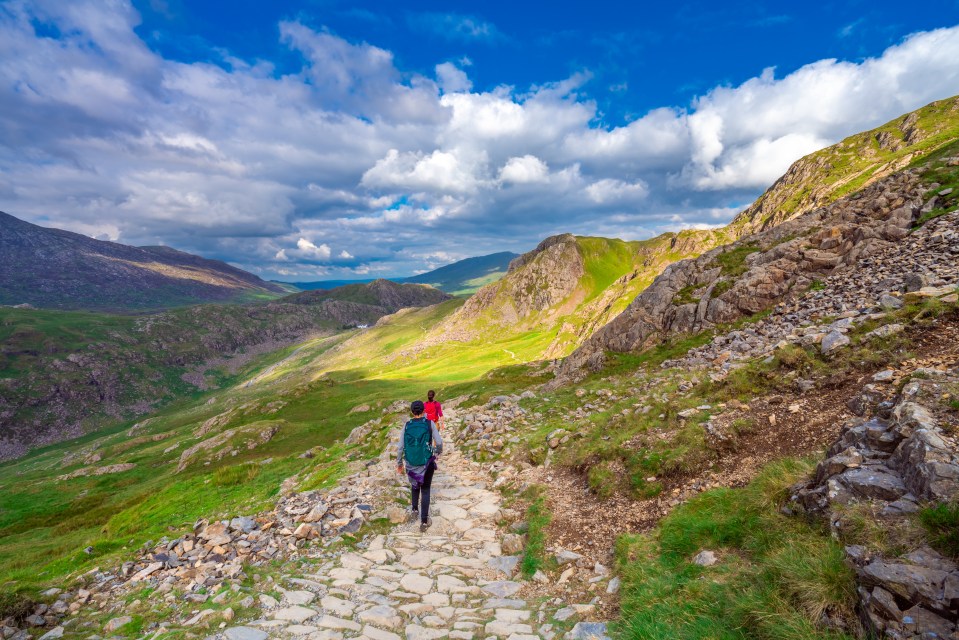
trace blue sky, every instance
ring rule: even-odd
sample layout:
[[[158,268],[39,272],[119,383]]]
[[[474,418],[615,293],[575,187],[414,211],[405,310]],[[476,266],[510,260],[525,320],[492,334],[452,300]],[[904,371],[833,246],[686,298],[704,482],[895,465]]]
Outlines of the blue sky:
[[[37,223],[134,244],[164,244],[226,260],[269,278],[307,280],[411,274],[469,255],[530,248],[547,235],[564,231],[641,239],[667,230],[723,224],[754,198],[798,157],[959,90],[959,1],[927,2],[919,12],[888,2],[845,2],[795,7],[782,3],[549,3],[488,3],[192,2],[169,0],[74,2],[7,0],[0,10],[0,209]]]

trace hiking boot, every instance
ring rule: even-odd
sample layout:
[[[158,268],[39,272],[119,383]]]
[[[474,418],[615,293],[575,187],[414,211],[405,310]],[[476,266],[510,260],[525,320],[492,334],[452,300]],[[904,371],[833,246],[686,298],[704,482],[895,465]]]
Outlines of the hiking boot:
[[[426,521],[421,523],[420,528],[420,532],[425,532],[432,524],[432,519],[428,516]]]
[[[419,512],[416,510],[411,510],[409,513],[407,522],[413,522],[419,519]]]

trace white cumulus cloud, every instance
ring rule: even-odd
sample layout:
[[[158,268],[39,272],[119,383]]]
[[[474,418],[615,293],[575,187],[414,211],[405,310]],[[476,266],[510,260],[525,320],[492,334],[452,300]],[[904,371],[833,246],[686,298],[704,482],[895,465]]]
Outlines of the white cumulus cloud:
[[[712,87],[688,104],[661,106],[630,122],[608,122],[598,105],[609,87],[593,87],[588,71],[522,88],[492,84],[475,88],[465,70],[470,60],[430,61],[431,76],[400,68],[393,53],[376,42],[352,41],[292,19],[273,26],[296,64],[280,74],[269,62],[241,59],[224,50],[222,65],[170,59],[151,49],[136,32],[141,18],[129,1],[8,2],[0,13],[0,209],[34,222],[137,244],[163,244],[236,263],[270,276],[313,278],[320,273],[411,273],[453,256],[528,249],[545,235],[566,231],[637,238],[674,228],[721,224],[803,155],[935,100],[959,93],[959,26],[912,34],[875,57],[854,61],[816,60],[785,75],[767,68],[739,85]],[[422,33],[445,29],[457,39],[476,43],[507,40],[493,24],[475,16],[435,12],[409,18]],[[430,251],[410,251],[428,234]]]
[[[504,166],[500,169],[499,176],[500,181],[519,184],[543,182],[546,181],[549,171],[548,166],[540,159],[532,155],[527,154],[521,157],[513,157],[508,160]]]
[[[304,238],[299,238],[296,244],[298,252],[304,257],[311,259],[322,260],[328,260],[331,255],[331,248],[326,244],[321,244],[318,246],[311,241]]]

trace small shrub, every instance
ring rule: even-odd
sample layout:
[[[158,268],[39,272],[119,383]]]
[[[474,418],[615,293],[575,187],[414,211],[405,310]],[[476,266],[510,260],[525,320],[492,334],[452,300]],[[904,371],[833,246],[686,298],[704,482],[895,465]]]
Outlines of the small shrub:
[[[587,473],[587,479],[591,490],[597,495],[602,498],[607,498],[613,493],[616,483],[616,477],[608,462],[605,462],[592,466]]]
[[[715,298],[722,295],[734,287],[735,281],[731,280],[722,280],[717,283],[714,287],[711,292],[711,296]]]
[[[11,618],[15,621],[21,621],[32,614],[37,604],[29,597],[21,593],[17,593],[8,591],[0,591],[0,620],[7,618]]]
[[[704,287],[701,285],[693,284],[683,288],[676,293],[673,299],[673,304],[679,306],[692,303],[698,303],[701,297],[695,294],[696,291]]]
[[[730,425],[731,432],[736,436],[747,435],[755,431],[756,425],[754,420],[747,418],[736,418]]]
[[[888,556],[894,557],[910,551],[921,545],[925,534],[914,519],[906,518],[889,519],[882,516],[881,512],[886,504],[866,501],[835,508],[836,516],[841,523],[842,539],[845,544],[858,544]]]
[[[825,290],[826,286],[822,280],[816,279],[811,284],[809,288],[812,291],[820,291]]]

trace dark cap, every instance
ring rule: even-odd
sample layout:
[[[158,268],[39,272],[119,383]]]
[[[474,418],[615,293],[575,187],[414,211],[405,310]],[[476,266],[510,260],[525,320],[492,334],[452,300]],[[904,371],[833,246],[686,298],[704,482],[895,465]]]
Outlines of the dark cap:
[[[410,409],[412,413],[415,414],[423,413],[425,409],[424,403],[420,400],[412,401]]]

